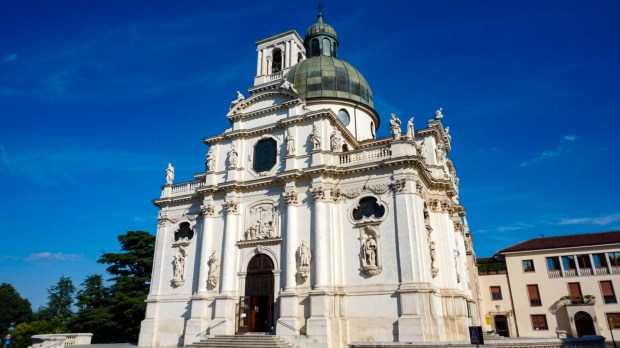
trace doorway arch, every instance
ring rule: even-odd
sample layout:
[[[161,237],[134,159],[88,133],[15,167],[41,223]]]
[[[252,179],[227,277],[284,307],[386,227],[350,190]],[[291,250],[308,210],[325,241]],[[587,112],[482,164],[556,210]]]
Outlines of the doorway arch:
[[[274,286],[274,262],[270,257],[264,254],[258,254],[251,259],[248,264],[245,283],[245,292],[241,302],[246,306],[240,306],[240,310],[243,310],[241,317],[248,317],[245,321],[247,327],[240,326],[240,332],[269,332],[272,330],[273,322],[274,298],[273,300]]]
[[[582,337],[588,335],[596,335],[596,331],[594,325],[593,319],[591,315],[583,311],[580,311],[575,314],[574,319],[578,337]]]
[[[496,334],[497,334],[504,337],[510,337],[509,335],[508,322],[507,317],[504,315],[495,315],[494,317],[495,329]]]

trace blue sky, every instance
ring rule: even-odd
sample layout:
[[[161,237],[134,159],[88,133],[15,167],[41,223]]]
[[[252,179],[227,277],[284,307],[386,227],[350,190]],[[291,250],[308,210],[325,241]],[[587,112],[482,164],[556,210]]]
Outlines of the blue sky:
[[[168,161],[176,167],[176,182],[186,181],[205,167],[203,137],[220,133],[229,125],[224,114],[237,91],[251,86],[255,70],[255,41],[294,28],[302,35],[316,20],[316,2],[94,1],[0,1],[0,177],[5,193],[0,205],[0,230],[4,247],[0,259],[0,282],[10,282],[37,307],[46,303],[46,289],[64,274],[80,284],[86,275],[105,271],[96,261],[102,253],[119,251],[116,236],[130,230],[156,231],[156,208],[149,202],[159,195]],[[339,57],[361,70],[373,90],[376,108],[383,120],[378,136],[388,135],[386,118],[393,112],[405,119],[415,115],[417,128],[441,106],[454,141],[451,156],[461,180],[461,200],[467,210],[478,256],[488,256],[505,247],[535,237],[620,229],[620,209],[617,184],[620,111],[619,1],[362,1],[354,3],[325,1],[324,20],[335,27],[340,39]]]

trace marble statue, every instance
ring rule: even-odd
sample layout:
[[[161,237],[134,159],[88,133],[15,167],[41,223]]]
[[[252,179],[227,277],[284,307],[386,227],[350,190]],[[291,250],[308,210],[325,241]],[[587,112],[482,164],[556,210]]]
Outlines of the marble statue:
[[[235,168],[237,167],[238,159],[238,153],[234,144],[231,144],[231,149],[229,153],[229,168]]]
[[[206,169],[207,171],[211,171],[215,170],[215,157],[214,152],[212,147],[210,147],[208,152],[206,156]]]
[[[342,137],[341,132],[337,129],[339,128],[334,127],[334,131],[331,136],[331,147],[333,152],[340,152],[342,148]]]
[[[400,130],[401,123],[400,119],[396,117],[396,115],[395,114],[391,114],[390,119],[390,128],[393,139],[396,140],[400,139],[401,133],[401,128]]]
[[[209,258],[208,263],[209,267],[208,278],[208,285],[212,287],[216,287],[220,274],[220,267],[219,258],[217,255],[217,251],[213,250],[211,255]]]
[[[313,125],[313,130],[311,135],[311,139],[313,144],[313,149],[316,150],[320,150],[321,148],[321,139],[318,128],[317,129],[316,125]]]
[[[442,109],[443,108],[438,108],[440,109],[436,110],[435,115],[435,119],[438,119],[439,120],[443,118]]]
[[[414,117],[411,117],[408,122],[407,125],[407,132],[406,134],[407,138],[414,140]]]
[[[298,93],[294,86],[294,84],[289,82],[286,78],[284,78],[282,83],[280,86],[280,88],[286,89],[291,91],[297,94]]]
[[[166,171],[166,183],[167,185],[171,185],[173,183],[174,177],[174,167],[169,163],[167,168]]]
[[[298,252],[300,260],[300,266],[310,266],[311,258],[311,250],[306,241],[304,239],[298,249]]]
[[[377,244],[375,240],[372,235],[369,235],[363,245],[363,249],[365,261],[366,266],[377,266],[376,259]]]
[[[245,99],[245,97],[239,92],[241,91],[237,91],[237,98],[231,102],[230,106],[230,110],[231,109],[241,101]]]
[[[295,144],[295,139],[293,133],[290,131],[292,130],[287,130],[286,140],[287,142],[287,155],[292,156],[296,155],[295,154],[296,149]]]

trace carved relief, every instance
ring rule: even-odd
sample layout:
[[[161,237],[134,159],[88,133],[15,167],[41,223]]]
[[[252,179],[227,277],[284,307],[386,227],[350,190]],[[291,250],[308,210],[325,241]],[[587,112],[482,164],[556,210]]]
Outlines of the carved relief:
[[[361,266],[360,271],[368,276],[373,276],[381,273],[382,269],[380,258],[380,244],[377,231],[371,228],[367,228],[363,230],[360,240],[361,243],[360,248],[360,254],[359,254]]]
[[[316,201],[321,201],[325,200],[325,190],[321,187],[317,187],[311,189],[312,198]]]
[[[212,204],[208,204],[201,207],[201,214],[203,217],[207,216],[211,216],[215,215],[215,206]]]
[[[291,205],[298,204],[298,193],[293,191],[287,191],[289,192],[284,192],[283,197],[284,195],[285,202],[287,205]]]
[[[406,192],[406,179],[397,179],[399,180],[394,180],[391,185],[392,189],[395,193],[399,193]]]
[[[306,241],[304,240],[298,248],[297,250],[298,264],[299,264],[298,269],[298,273],[301,279],[305,280],[309,277],[311,258],[312,260],[311,250]]]
[[[220,263],[219,258],[216,251],[214,249],[208,261],[209,270],[208,275],[207,286],[211,289],[216,287],[219,279],[220,273]]]
[[[276,206],[272,203],[262,203],[251,207],[248,211],[248,226],[246,229],[246,240],[253,240],[268,239],[277,237],[277,227],[278,215]]]
[[[367,190],[372,192],[376,194],[383,194],[389,191],[390,187],[390,183],[378,183],[376,184],[372,184],[368,185],[365,187]]]
[[[180,246],[178,252],[174,255],[173,260],[173,277],[171,281],[172,286],[177,287],[183,285],[185,281],[184,276],[185,267],[186,251],[183,246]]]
[[[230,200],[232,201],[225,202],[223,205],[223,206],[226,210],[227,213],[237,213],[238,211],[238,204],[240,204],[236,201]]]
[[[351,199],[354,198],[358,196],[362,193],[362,188],[356,187],[349,187],[351,188],[347,188],[340,190],[340,193],[347,198]]]
[[[342,200],[342,195],[340,189],[332,189],[330,193],[332,201],[336,203]]]

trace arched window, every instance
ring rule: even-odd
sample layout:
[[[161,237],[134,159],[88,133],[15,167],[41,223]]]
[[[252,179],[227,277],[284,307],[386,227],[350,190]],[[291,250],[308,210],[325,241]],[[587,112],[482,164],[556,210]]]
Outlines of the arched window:
[[[281,71],[282,69],[282,54],[281,50],[277,48],[273,50],[272,73],[276,73]]]
[[[372,137],[375,138],[375,129],[374,122],[371,121],[370,124],[370,129]]]
[[[320,51],[319,43],[318,39],[314,38],[316,39],[312,39],[311,43],[311,47],[310,52],[312,57],[315,56],[319,55]]]
[[[347,144],[343,144],[342,149],[343,152],[348,152],[349,150],[348,146]]]
[[[179,229],[175,232],[174,233],[174,240],[175,242],[182,241],[188,241],[192,239],[194,234],[193,230],[191,228],[189,223],[188,222],[184,222],[179,225]]]
[[[353,218],[358,221],[367,218],[372,218],[377,219],[382,217],[385,213],[385,207],[378,203],[377,199],[373,197],[365,197],[360,200],[358,205],[353,211]]]
[[[258,172],[262,172],[270,170],[276,164],[277,154],[277,144],[275,140],[270,138],[258,141],[254,147],[254,156],[253,167],[254,171]]]
[[[297,58],[297,62],[298,62],[302,61],[303,57],[302,53],[298,53]]]
[[[331,56],[331,43],[328,38],[324,38],[322,44],[322,55],[327,56]]]

